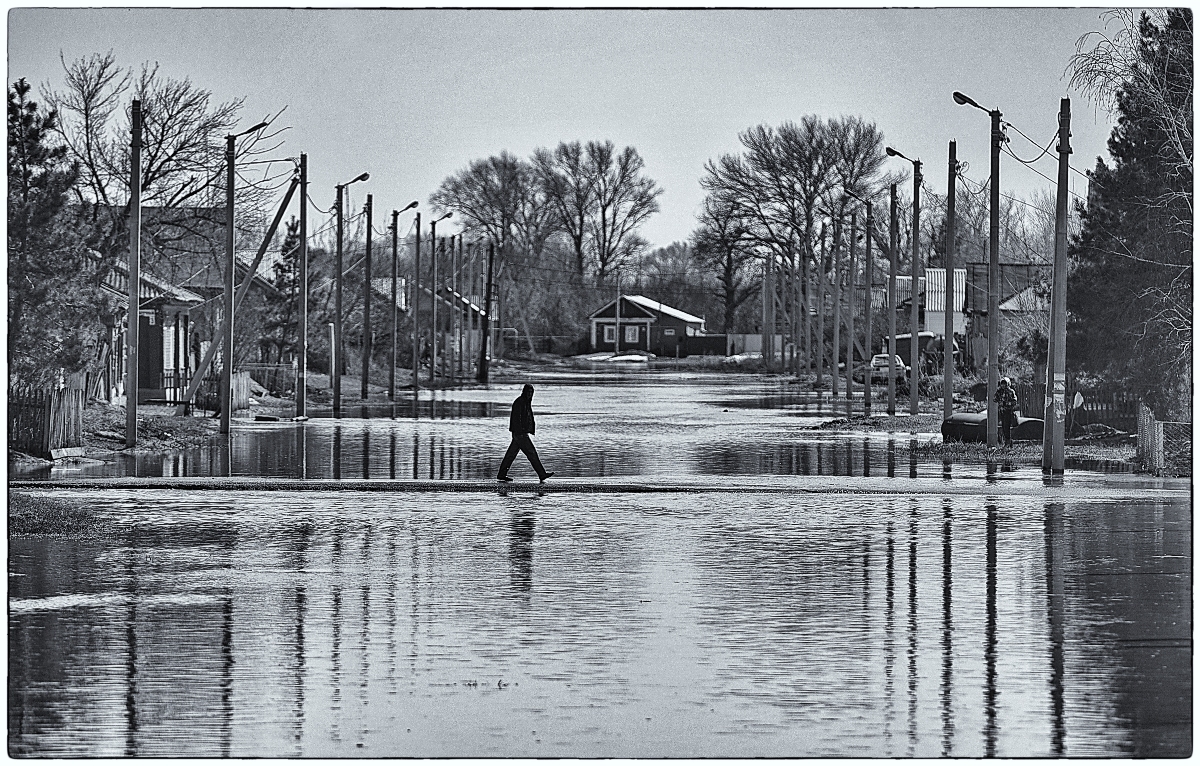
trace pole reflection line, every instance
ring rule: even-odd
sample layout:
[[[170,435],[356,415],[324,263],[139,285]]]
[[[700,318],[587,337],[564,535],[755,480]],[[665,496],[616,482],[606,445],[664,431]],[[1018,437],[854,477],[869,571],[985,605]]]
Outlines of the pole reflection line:
[[[138,650],[136,629],[138,592],[136,575],[132,561],[127,561],[127,571],[130,577],[128,588],[129,599],[126,620],[126,673],[125,706],[126,728],[125,757],[134,757],[138,755],[137,735],[139,727],[137,704],[138,686]],[[130,540],[129,545],[131,559],[135,550],[134,541]]]
[[[230,758],[233,724],[233,707],[232,694],[234,661],[232,647],[233,603],[232,596],[228,596],[223,600],[221,649],[222,663],[221,696],[221,729],[222,733],[221,744],[221,757]]]
[[[1053,722],[1051,741],[1051,751],[1054,756],[1061,757],[1066,755],[1065,701],[1064,684],[1065,667],[1064,646],[1064,612],[1063,551],[1057,542],[1062,539],[1064,506],[1059,503],[1048,503],[1045,508],[1044,529],[1048,628],[1050,637],[1051,655],[1050,693]]]
[[[909,534],[908,608],[908,648],[907,652],[908,666],[908,727],[909,757],[914,756],[917,737],[916,724],[917,692],[917,651],[918,647],[917,624],[917,554],[918,514],[915,498],[910,511]]]
[[[892,672],[894,661],[894,537],[893,526],[889,521],[887,531],[886,560],[886,599],[885,622],[885,737],[890,743],[891,737],[891,723],[893,716],[893,676]]]
[[[985,722],[984,731],[985,757],[991,758],[995,757],[998,734],[997,709],[996,645],[997,635],[997,546],[998,511],[996,505],[990,503],[987,507],[986,540],[987,549],[986,582],[985,674]]]
[[[951,503],[945,500],[943,508],[942,551],[942,665],[941,686],[942,716],[942,757],[950,757],[953,748],[954,722],[951,704],[953,685],[952,605],[952,540]]]
[[[307,597],[304,576],[307,566],[307,552],[311,527],[308,523],[302,523],[297,531],[296,538],[297,542],[295,572],[298,583],[295,588],[294,599],[295,609],[294,654],[294,675],[295,697],[293,712],[293,738],[297,745],[296,757],[303,756],[302,739],[305,715],[305,700],[304,691],[306,672],[306,658],[305,625],[307,610]]]

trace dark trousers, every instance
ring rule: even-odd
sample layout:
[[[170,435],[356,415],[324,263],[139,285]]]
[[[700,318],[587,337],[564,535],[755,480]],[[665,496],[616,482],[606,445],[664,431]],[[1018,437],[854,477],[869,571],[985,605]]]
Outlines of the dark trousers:
[[[523,452],[540,478],[544,477],[546,472],[543,467],[529,434],[513,433],[511,442],[505,454],[499,469],[498,478],[506,477],[516,457],[518,451]]]
[[[1014,410],[999,410],[999,421],[1001,428],[1001,437],[1002,443],[1010,446],[1012,445],[1011,428],[1016,425],[1017,419]]]

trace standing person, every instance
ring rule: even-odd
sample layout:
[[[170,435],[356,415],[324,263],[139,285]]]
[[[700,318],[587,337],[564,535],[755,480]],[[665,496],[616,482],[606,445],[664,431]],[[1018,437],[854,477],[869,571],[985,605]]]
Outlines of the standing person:
[[[999,414],[998,413],[999,424],[1002,429],[1002,441],[1005,446],[1012,446],[1011,429],[1016,421],[1015,411],[1017,404],[1017,398],[1009,377],[1005,377],[1000,380],[995,396],[995,401],[998,406]]]
[[[530,437],[535,433],[535,423],[531,405],[534,389],[533,385],[525,384],[521,394],[514,402],[511,409],[509,430],[512,434],[512,439],[500,466],[497,478],[501,482],[513,481],[507,474],[519,451],[524,453],[542,482],[554,475],[554,473],[545,471]]]

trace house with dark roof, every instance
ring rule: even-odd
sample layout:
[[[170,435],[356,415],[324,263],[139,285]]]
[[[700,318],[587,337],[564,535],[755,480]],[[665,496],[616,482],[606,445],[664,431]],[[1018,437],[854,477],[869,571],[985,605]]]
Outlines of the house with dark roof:
[[[689,338],[699,338],[707,335],[705,319],[640,295],[620,295],[618,312],[618,299],[614,299],[590,315],[590,346],[593,351],[612,351],[618,349],[618,337],[620,351],[643,351],[662,356],[688,355],[697,344],[688,342]],[[720,335],[720,353],[724,355],[725,337]]]

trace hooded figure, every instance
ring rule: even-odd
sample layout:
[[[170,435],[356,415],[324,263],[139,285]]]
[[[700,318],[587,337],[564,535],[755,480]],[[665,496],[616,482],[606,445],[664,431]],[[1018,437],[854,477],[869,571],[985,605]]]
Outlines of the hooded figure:
[[[1011,429],[1016,423],[1015,411],[1017,406],[1017,399],[1015,391],[1008,377],[1002,377],[998,385],[994,400],[998,406],[998,419],[1002,432],[1002,443],[1007,446],[1012,446]]]
[[[555,474],[545,471],[530,437],[535,433],[535,422],[531,404],[534,391],[534,386],[525,383],[521,394],[514,402],[511,409],[509,429],[512,435],[510,444],[503,458],[497,477],[498,481],[511,481],[507,474],[519,451],[524,453],[542,482]]]

